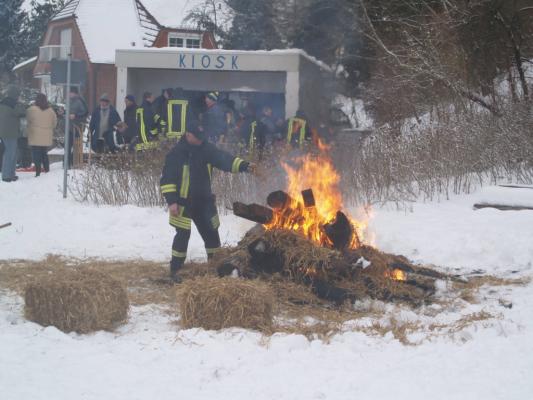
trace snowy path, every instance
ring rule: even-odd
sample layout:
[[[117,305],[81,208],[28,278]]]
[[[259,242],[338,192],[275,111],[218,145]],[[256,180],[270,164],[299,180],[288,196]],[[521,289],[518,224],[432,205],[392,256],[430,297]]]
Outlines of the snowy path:
[[[456,310],[455,315],[440,315],[434,322],[482,311],[497,315],[496,319],[481,321],[453,335],[439,337],[421,336],[419,346],[404,346],[391,335],[372,337],[359,332],[349,332],[335,336],[330,344],[296,335],[276,335],[268,341],[254,333],[238,330],[217,333],[198,330],[178,331],[174,319],[152,307],[133,308],[129,323],[114,333],[102,332],[90,335],[66,335],[53,328],[44,328],[23,319],[21,298],[0,292],[0,396],[1,400],[36,399],[233,399],[454,399],[533,399],[533,285],[524,286],[484,291],[480,303]],[[15,184],[0,184],[0,223],[11,221],[14,226],[0,231],[0,259],[15,258],[38,259],[49,253],[80,257],[131,258],[141,257],[165,262],[172,233],[162,209],[95,207],[62,200],[59,191],[61,172],[57,169],[37,180],[28,174]],[[487,209],[473,212],[472,205],[483,198],[529,196],[514,189],[488,188],[472,195],[458,197],[446,202],[414,205],[413,214],[377,209],[369,227],[376,245],[386,251],[404,254],[415,261],[435,264],[444,268],[460,268],[464,273],[478,268],[500,276],[533,275],[533,212],[504,212]],[[237,241],[249,225],[230,216],[222,218],[222,238],[229,243]],[[407,321],[420,318],[429,323],[433,320],[391,306],[386,315]],[[190,245],[194,258],[203,255],[201,240],[195,235]],[[513,302],[511,310],[498,305],[499,297]]]

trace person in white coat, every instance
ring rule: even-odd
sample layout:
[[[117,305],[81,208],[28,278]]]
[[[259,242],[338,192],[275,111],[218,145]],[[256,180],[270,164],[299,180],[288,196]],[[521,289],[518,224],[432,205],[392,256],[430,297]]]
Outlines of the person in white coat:
[[[55,112],[48,102],[46,95],[39,93],[36,97],[34,105],[28,108],[26,112],[28,140],[29,145],[31,146],[33,159],[36,171],[36,177],[40,176],[41,171],[48,172],[49,168],[48,150],[53,142],[53,136],[54,130],[57,124],[57,117]]]

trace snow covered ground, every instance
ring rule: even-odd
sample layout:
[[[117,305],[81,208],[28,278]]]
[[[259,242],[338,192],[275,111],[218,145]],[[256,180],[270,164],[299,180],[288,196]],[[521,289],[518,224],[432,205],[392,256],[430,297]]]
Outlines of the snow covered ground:
[[[277,334],[270,338],[239,329],[217,332],[194,330],[179,331],[174,317],[153,306],[133,307],[129,323],[112,333],[104,332],[88,335],[64,334],[52,327],[44,328],[23,319],[21,298],[10,293],[0,293],[0,399],[177,399],[411,399],[533,399],[533,284],[524,286],[485,287],[480,293],[477,304],[459,303],[445,310],[436,304],[416,311],[393,305],[358,303],[359,308],[382,307],[380,320],[365,318],[352,322],[354,328],[336,336],[328,343],[299,336]],[[22,174],[19,183],[0,183],[0,223],[13,222],[11,227],[0,230],[0,259],[41,259],[48,253],[80,257],[95,256],[118,259],[142,257],[162,262],[167,261],[172,234],[164,210],[129,207],[96,207],[62,199],[60,194],[61,172],[57,165],[52,172],[37,179],[30,174]],[[415,262],[432,263],[446,270],[458,269],[465,274],[478,270],[508,278],[533,275],[533,211],[473,210],[472,204],[483,201],[533,202],[533,190],[491,187],[439,203],[414,203],[412,214],[385,208],[374,210],[369,223],[369,237],[382,250],[406,255]],[[360,328],[376,323],[386,326],[393,324],[413,324],[420,327],[409,332],[408,339],[417,346],[402,345],[390,332],[383,336],[373,336],[363,333]],[[228,243],[234,243],[250,225],[230,216],[222,217],[221,237]],[[434,329],[434,325],[462,326],[461,321],[485,313],[490,315],[459,328]],[[193,258],[204,256],[201,241],[196,233],[191,242]],[[445,284],[440,290],[443,297],[447,296]]]

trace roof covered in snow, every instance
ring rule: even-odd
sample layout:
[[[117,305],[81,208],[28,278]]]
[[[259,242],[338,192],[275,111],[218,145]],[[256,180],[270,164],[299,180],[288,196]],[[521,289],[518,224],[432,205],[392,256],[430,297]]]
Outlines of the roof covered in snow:
[[[158,24],[139,0],[70,0],[61,11],[52,18],[53,21],[71,17],[75,17],[91,62],[96,63],[114,63],[115,52],[116,48],[127,48],[151,46],[156,38],[160,28]]]
[[[170,28],[181,28],[192,29],[196,28],[195,22],[186,20],[190,13],[196,9],[204,7],[205,1],[203,0],[142,0],[142,3],[161,25]]]

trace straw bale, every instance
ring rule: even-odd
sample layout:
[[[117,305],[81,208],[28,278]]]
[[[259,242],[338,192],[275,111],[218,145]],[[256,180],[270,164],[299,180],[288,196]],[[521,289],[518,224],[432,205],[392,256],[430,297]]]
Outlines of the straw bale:
[[[64,332],[88,333],[99,330],[110,330],[127,319],[129,304],[126,288],[117,280],[104,273],[91,270],[52,272],[38,281],[28,284],[25,290],[25,314],[27,319],[45,326],[54,326]]]
[[[183,282],[177,290],[178,307],[181,318],[181,326],[186,329],[198,327],[208,330],[216,330],[233,327],[238,327],[266,332],[270,332],[272,328],[275,299],[273,290],[266,284],[260,281],[229,278],[218,278],[206,276]]]

